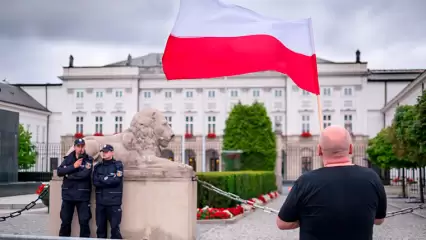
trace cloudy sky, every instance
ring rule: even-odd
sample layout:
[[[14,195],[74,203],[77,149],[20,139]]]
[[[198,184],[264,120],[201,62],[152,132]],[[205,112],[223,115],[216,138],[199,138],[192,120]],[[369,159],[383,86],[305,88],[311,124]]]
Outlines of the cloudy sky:
[[[6,78],[11,83],[28,83],[57,82],[63,66],[67,65],[69,55],[73,54],[76,66],[102,65],[126,59],[129,52],[134,58],[151,52],[162,52],[176,16],[179,4],[179,0],[39,0],[35,1],[19,0],[0,0],[0,80]],[[287,20],[312,17],[317,56],[334,61],[354,61],[356,48],[362,51],[362,60],[369,62],[369,68],[426,68],[426,0],[402,1],[398,0],[227,0],[221,1],[233,3],[249,8],[262,14]]]

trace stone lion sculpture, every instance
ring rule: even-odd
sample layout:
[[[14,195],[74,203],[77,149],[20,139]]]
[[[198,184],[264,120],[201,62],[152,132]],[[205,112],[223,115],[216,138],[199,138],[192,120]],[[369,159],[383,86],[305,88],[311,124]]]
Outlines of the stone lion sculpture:
[[[94,158],[95,161],[101,159],[100,150],[103,145],[108,144],[114,146],[114,157],[123,162],[126,175],[134,175],[144,171],[164,175],[182,175],[193,174],[193,170],[191,166],[184,164],[171,161],[160,157],[161,153],[160,147],[167,147],[174,136],[173,132],[164,116],[160,111],[151,108],[147,108],[135,114],[128,129],[121,133],[110,136],[95,136],[85,137],[86,147],[86,153]],[[67,154],[72,152],[74,148],[71,147]]]

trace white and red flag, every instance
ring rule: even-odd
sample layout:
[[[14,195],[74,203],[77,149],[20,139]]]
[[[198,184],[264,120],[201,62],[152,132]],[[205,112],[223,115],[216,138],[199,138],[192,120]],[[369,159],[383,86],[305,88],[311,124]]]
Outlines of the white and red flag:
[[[224,3],[219,0],[181,0],[180,7],[176,22],[168,39],[162,60],[164,72],[168,80],[191,79],[212,78],[237,75],[270,70],[280,72],[289,76],[297,86],[319,96],[319,86],[316,60],[310,18],[296,21],[286,21],[262,16],[248,9],[238,6]]]

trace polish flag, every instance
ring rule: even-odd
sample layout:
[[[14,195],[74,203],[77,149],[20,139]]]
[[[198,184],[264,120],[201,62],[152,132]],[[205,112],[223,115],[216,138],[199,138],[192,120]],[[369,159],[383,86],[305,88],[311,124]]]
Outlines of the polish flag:
[[[165,75],[168,80],[191,79],[212,78],[237,75],[270,70],[280,72],[289,76],[297,86],[319,96],[319,86],[315,52],[314,52],[312,31],[310,19],[287,22],[262,16],[248,9],[239,6],[223,3],[218,0],[181,0],[179,12],[174,26],[167,42],[162,61]]]

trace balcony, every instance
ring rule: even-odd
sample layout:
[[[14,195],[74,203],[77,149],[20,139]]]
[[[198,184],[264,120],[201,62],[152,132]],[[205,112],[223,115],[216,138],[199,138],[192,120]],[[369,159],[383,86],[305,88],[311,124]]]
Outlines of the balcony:
[[[209,111],[213,111],[217,110],[217,104],[214,102],[209,102],[207,105],[208,112]]]
[[[84,103],[76,103],[76,108],[75,106],[76,110],[83,110],[84,108]]]
[[[171,103],[165,103],[164,106],[164,111],[169,112],[171,112],[173,109],[173,104]]]
[[[95,105],[95,109],[98,111],[100,111],[104,109],[104,104],[102,103],[96,103]]]
[[[344,110],[356,110],[356,104],[354,100],[345,100],[342,102],[341,109]]]
[[[185,103],[184,105],[185,111],[190,111],[190,112],[194,110],[194,104],[192,103]]]
[[[281,102],[275,102],[273,108],[274,110],[278,111],[283,110],[283,103]]]
[[[304,109],[311,109],[312,107],[312,102],[308,100],[303,100],[301,103],[301,108]]]
[[[115,110],[119,111],[123,110],[123,103],[116,103],[114,107]]]

